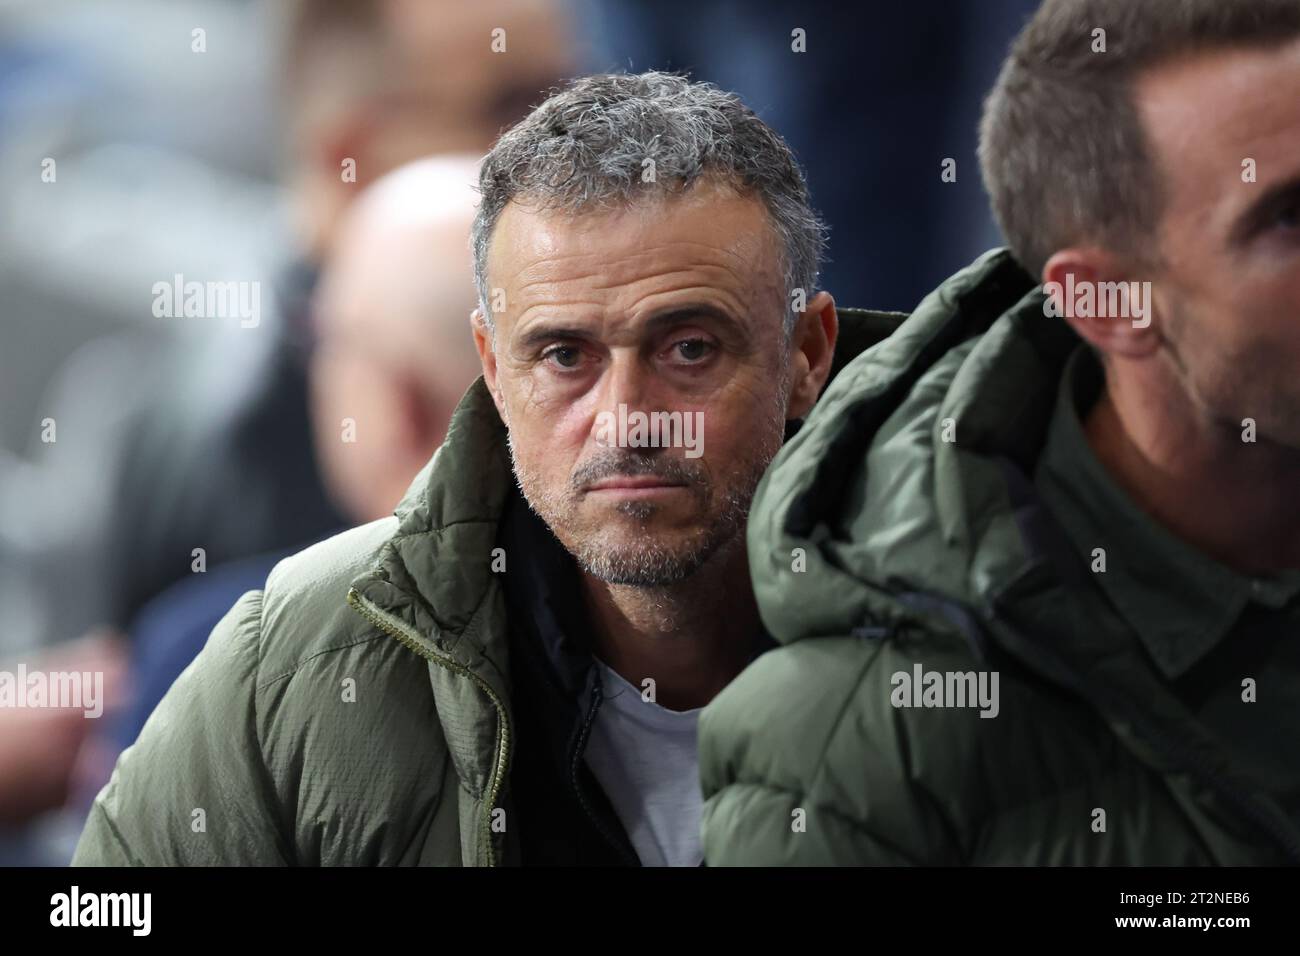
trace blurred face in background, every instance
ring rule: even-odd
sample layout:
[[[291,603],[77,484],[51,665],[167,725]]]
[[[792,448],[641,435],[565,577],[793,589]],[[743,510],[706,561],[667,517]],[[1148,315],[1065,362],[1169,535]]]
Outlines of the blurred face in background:
[[[577,55],[568,4],[558,0],[387,0],[386,7],[403,73],[411,77],[404,103],[410,111],[408,129],[436,117],[439,142],[426,152],[485,152],[504,129],[513,125],[544,97],[545,91],[577,70]]]
[[[305,27],[291,91],[292,158],[296,222],[309,256],[319,259],[327,253],[344,207],[368,184],[402,164],[433,153],[486,152],[501,131],[520,119],[547,89],[577,68],[566,4],[557,0],[484,0],[467,4],[458,0],[324,0],[357,4],[351,13],[338,20]],[[349,160],[356,179],[344,178],[344,166]],[[355,12],[361,8],[374,10],[370,18]]]

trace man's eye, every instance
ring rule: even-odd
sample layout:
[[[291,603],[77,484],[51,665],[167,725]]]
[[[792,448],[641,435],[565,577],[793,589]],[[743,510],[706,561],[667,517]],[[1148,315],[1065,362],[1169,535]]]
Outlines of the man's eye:
[[[569,369],[577,367],[580,361],[581,353],[579,348],[572,346],[561,346],[550,347],[543,354],[544,359],[550,361],[558,367]]]
[[[1294,230],[1300,227],[1300,202],[1291,202],[1277,212],[1274,222],[1280,228],[1287,230]]]
[[[697,362],[706,357],[711,349],[711,344],[702,339],[686,339],[675,344],[675,348],[680,358],[688,362]]]

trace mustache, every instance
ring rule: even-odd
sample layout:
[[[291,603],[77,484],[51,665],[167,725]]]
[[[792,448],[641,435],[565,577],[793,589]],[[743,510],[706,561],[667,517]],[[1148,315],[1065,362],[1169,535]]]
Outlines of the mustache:
[[[685,485],[702,485],[707,483],[702,465],[696,462],[683,459],[635,454],[621,449],[600,453],[582,464],[571,474],[570,485],[576,490],[580,490],[593,483],[615,477],[629,477],[649,475]]]

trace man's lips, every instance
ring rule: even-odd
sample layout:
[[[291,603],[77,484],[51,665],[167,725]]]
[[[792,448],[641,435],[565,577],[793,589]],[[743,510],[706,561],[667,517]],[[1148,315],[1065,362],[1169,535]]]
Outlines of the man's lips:
[[[685,487],[684,483],[673,481],[656,475],[640,475],[636,476],[619,476],[607,478],[593,483],[587,487],[587,491],[646,492],[663,491]]]

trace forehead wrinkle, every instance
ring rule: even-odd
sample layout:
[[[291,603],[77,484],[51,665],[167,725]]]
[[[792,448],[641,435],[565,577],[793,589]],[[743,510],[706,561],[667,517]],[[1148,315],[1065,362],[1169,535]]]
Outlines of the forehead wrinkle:
[[[716,198],[706,204],[698,197],[677,208],[683,211],[664,222],[660,215],[675,204],[659,203],[616,211],[612,231],[605,214],[549,221],[524,208],[508,208],[506,215],[525,215],[533,221],[511,242],[516,256],[525,260],[515,271],[516,321],[521,323],[538,308],[563,306],[565,310],[616,311],[626,317],[646,311],[642,301],[693,288],[743,318],[749,305],[770,288],[780,289],[781,247],[763,205],[730,197],[723,203],[745,202],[748,207],[741,221],[718,241],[699,241],[690,234],[701,214],[717,206]],[[628,216],[642,217],[638,226],[630,230],[616,226]],[[605,240],[610,231],[619,236],[621,249],[611,250]],[[769,267],[758,270],[754,265],[766,261]]]
[[[744,288],[754,284],[740,270],[750,261],[741,253],[703,243],[684,241],[634,251],[615,260],[593,261],[588,268],[577,269],[567,274],[541,276],[537,273],[562,260],[600,260],[602,253],[597,252],[574,254],[561,257],[548,257],[545,261],[532,263],[520,271],[520,277],[528,277],[519,290],[526,297],[529,291],[540,286],[549,287],[590,280],[594,291],[606,292],[623,287],[633,287],[674,275],[689,274],[697,277],[695,284],[710,286],[710,279],[726,277],[730,281],[721,284]],[[715,254],[665,269],[658,255],[665,249],[675,245],[697,246]]]
[[[739,318],[748,311],[744,292],[747,288],[757,292],[761,285],[738,283],[735,288],[709,281],[711,272],[718,271],[731,272],[723,266],[692,267],[657,273],[624,283],[601,283],[578,290],[582,293],[620,291],[626,292],[627,304],[616,310],[632,318],[660,307],[656,305],[647,305],[645,301],[695,290],[699,301],[718,301]],[[604,310],[615,304],[607,300],[599,301],[588,299],[585,295],[571,299],[561,295],[565,307],[588,306],[597,310]],[[561,284],[548,281],[537,281],[521,290],[521,296],[526,302],[529,297],[527,290],[540,287],[545,290]],[[531,302],[519,314],[520,320],[535,308],[543,308],[550,304],[543,290],[541,301]]]
[[[564,259],[576,256],[606,254],[605,239],[611,229],[629,236],[627,243],[634,253],[650,254],[672,245],[697,246],[744,261],[754,257],[754,246],[781,246],[770,216],[763,204],[753,197],[707,191],[674,198],[653,197],[619,208],[566,214],[530,209],[524,205],[508,207],[502,218],[511,213],[531,219],[530,241],[523,244],[531,246],[535,257]],[[726,210],[738,210],[740,221],[725,243],[694,242],[689,231],[703,222],[712,223],[715,216]],[[666,231],[676,231],[680,235],[667,241],[657,238]],[[567,254],[558,251],[565,245],[578,247]]]
[[[626,311],[628,322],[639,322],[649,315],[678,308],[688,309],[692,304],[715,304],[729,314],[740,328],[749,328],[752,322],[754,310],[749,309],[746,303],[728,291],[699,286],[693,283],[686,283],[669,289],[657,289],[636,298]],[[678,293],[688,292],[698,289],[702,294],[687,300],[660,302],[655,300]]]

